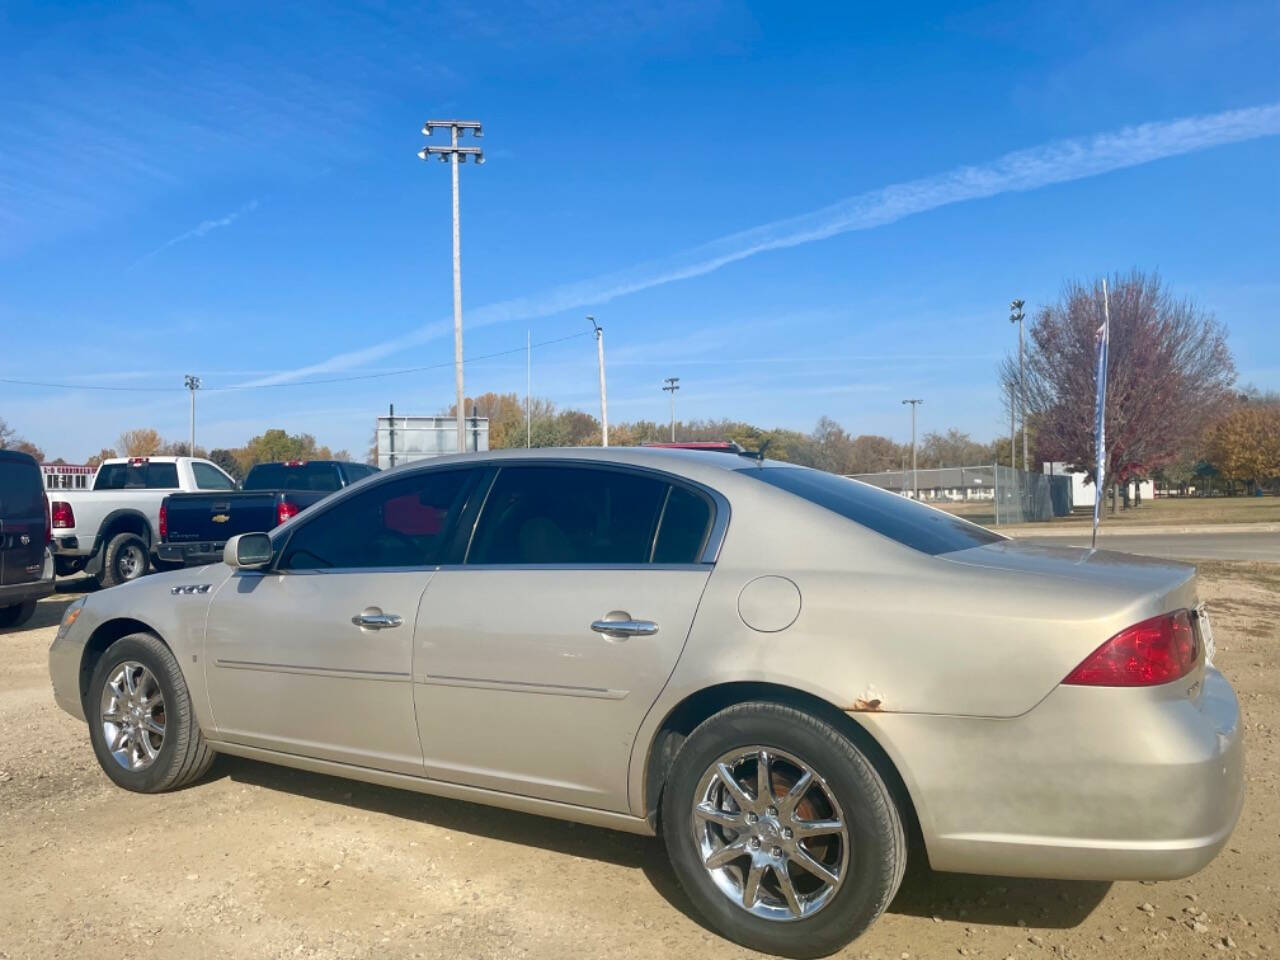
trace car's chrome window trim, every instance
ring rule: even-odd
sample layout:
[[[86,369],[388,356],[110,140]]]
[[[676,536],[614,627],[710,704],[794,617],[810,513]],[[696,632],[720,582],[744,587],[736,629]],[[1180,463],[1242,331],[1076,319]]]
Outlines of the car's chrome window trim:
[[[702,562],[688,563],[660,563],[635,562],[629,563],[507,563],[482,564],[478,563],[454,564],[443,564],[436,568],[441,571],[663,571],[707,571],[712,564]]]

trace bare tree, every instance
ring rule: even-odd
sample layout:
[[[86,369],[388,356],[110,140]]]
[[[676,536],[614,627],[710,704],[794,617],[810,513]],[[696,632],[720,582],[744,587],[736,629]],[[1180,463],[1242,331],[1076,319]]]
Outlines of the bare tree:
[[[1187,300],[1178,300],[1168,292],[1157,275],[1134,271],[1126,276],[1115,275],[1110,282],[1110,335],[1106,422],[1108,479],[1122,485],[1177,460],[1230,400],[1235,371],[1222,323]],[[1101,280],[1088,286],[1075,282],[1067,284],[1058,303],[1040,310],[1031,327],[1027,366],[1027,405],[1035,428],[1038,459],[1062,460],[1093,473],[1096,333],[1104,318]],[[1010,357],[1001,366],[1005,393],[1017,377],[1017,362]]]

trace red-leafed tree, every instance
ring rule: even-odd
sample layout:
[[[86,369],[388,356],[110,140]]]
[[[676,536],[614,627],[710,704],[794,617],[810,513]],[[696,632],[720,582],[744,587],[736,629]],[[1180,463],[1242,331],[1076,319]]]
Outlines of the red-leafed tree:
[[[1110,278],[1110,335],[1106,418],[1107,480],[1121,485],[1178,459],[1230,401],[1235,372],[1223,324],[1188,300],[1174,298],[1157,275],[1135,272]],[[1058,303],[1041,309],[1031,324],[1026,368],[1028,417],[1035,423],[1039,459],[1062,460],[1094,473],[1094,412],[1096,385],[1096,332],[1104,320],[1103,284],[1098,280],[1087,286],[1077,282],[1067,284]],[[1017,380],[1017,361],[1015,356],[1001,364],[1006,393]]]

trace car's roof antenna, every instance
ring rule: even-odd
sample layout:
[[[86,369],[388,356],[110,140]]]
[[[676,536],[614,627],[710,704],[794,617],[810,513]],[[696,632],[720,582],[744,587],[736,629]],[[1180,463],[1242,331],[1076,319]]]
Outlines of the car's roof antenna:
[[[753,451],[747,450],[742,451],[739,455],[756,460],[758,466],[762,466],[768,448],[772,442],[771,437],[763,441],[758,450]]]

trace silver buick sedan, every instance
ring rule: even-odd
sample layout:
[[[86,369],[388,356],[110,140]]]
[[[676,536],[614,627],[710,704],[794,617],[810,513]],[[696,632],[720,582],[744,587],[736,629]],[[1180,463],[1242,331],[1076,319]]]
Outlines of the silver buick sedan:
[[[88,724],[91,743],[105,773],[122,788],[151,793],[191,784],[219,752],[664,838],[676,874],[693,903],[724,936],[755,949],[801,958],[830,954],[864,931],[893,899],[912,848],[935,870],[1050,878],[1163,879],[1200,870],[1223,847],[1241,810],[1243,750],[1236,698],[1212,662],[1212,640],[1192,566],[1107,553],[1023,545],[943,512],[835,475],[732,453],[618,448],[499,452],[415,463],[377,475],[335,494],[270,533],[234,537],[221,564],[153,576],[72,603],[49,653],[57,703]]]

